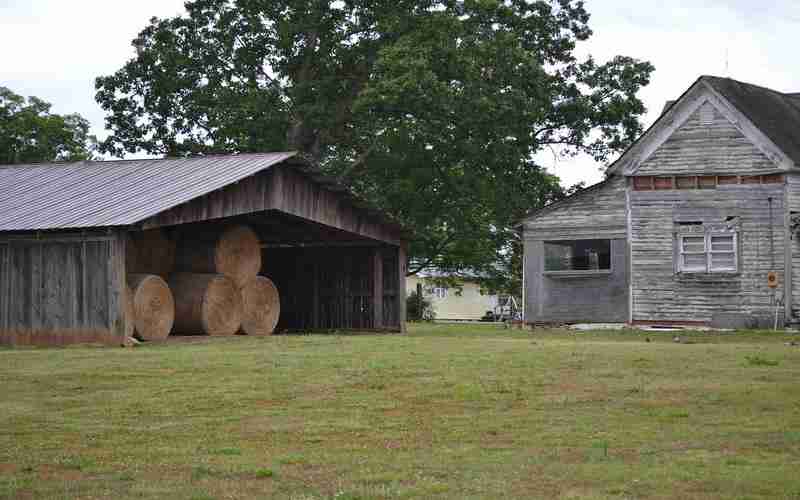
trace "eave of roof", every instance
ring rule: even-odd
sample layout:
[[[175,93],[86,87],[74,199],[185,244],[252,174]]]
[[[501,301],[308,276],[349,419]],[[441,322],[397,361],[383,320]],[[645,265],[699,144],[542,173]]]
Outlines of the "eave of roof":
[[[614,175],[612,174],[602,181],[599,182],[582,189],[542,207],[529,212],[521,219],[516,222],[513,226],[514,229],[519,229],[527,222],[532,219],[538,217],[555,209],[562,205],[579,197],[586,193],[591,192],[602,187],[608,183]]]

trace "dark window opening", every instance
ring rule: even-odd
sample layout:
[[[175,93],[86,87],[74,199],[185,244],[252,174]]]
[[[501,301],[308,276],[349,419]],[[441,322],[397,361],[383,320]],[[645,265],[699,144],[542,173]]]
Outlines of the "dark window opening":
[[[607,239],[594,239],[592,240],[582,240],[552,241],[544,243],[545,251],[545,271],[578,271],[611,270],[611,241]]]

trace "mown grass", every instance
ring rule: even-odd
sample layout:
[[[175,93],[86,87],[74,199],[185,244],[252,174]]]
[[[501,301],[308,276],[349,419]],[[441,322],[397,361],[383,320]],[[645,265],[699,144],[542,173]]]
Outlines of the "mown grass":
[[[680,334],[685,343],[672,342],[673,333],[588,332],[508,330],[491,325],[412,325],[408,335],[322,335],[216,339],[204,342],[151,345],[135,348],[0,349],[0,498],[285,498],[289,499],[502,498],[800,498],[800,347],[784,345],[797,336],[770,332]]]

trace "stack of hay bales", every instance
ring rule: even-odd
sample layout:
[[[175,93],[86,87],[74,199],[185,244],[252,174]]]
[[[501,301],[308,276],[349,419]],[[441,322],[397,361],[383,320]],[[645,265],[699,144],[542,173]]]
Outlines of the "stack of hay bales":
[[[277,289],[271,280],[258,274],[261,268],[261,253],[260,242],[255,232],[247,226],[235,226],[225,230],[216,238],[209,240],[196,233],[186,232],[177,244],[159,229],[130,233],[126,250],[126,264],[128,287],[125,306],[128,311],[129,326],[141,340],[155,340],[165,338],[172,332],[184,334],[231,335],[240,331],[246,334],[271,334],[275,329],[280,312],[280,302]]]
[[[210,243],[185,238],[178,247],[176,257],[176,273],[170,277],[170,284],[176,296],[176,314],[175,331],[183,333],[195,333],[199,331],[209,335],[230,335],[241,331],[246,334],[270,334],[274,331],[280,308],[277,290],[269,278],[257,275],[261,268],[261,253],[260,242],[255,232],[247,226],[236,226],[223,231],[220,237]]]
[[[128,318],[126,336],[130,337],[135,336],[142,340],[157,340],[166,338],[172,330],[175,312],[173,296],[164,278],[171,273],[174,264],[175,244],[160,229],[128,233],[126,249],[127,293],[125,299],[126,314]]]

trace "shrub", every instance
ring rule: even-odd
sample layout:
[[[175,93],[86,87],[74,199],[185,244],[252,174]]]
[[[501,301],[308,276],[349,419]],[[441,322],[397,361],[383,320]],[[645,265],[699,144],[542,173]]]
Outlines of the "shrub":
[[[412,291],[410,295],[407,298],[407,321],[431,321],[435,319],[435,311],[431,301],[423,296],[419,296],[416,291]]]

